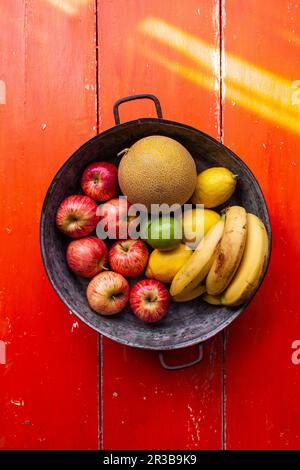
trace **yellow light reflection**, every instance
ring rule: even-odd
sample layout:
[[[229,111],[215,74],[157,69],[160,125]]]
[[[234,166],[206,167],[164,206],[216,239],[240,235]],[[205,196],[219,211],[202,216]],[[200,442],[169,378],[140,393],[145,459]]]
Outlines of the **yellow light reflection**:
[[[69,15],[74,15],[78,14],[81,6],[87,3],[88,0],[46,0],[47,2]]]
[[[292,82],[287,80],[280,76],[246,61],[233,54],[227,53],[223,71],[226,86],[223,95],[243,107],[261,116],[294,132],[300,133],[300,106],[292,105]],[[139,24],[139,30],[150,38],[175,50],[196,64],[190,67],[171,60],[158,51],[150,50],[151,58],[166,68],[205,88],[212,89],[217,85],[215,80],[218,64],[215,47],[204,41],[158,18],[148,17]],[[148,55],[148,47],[144,53]]]
[[[183,77],[203,87],[211,90],[215,90],[215,77],[202,73],[198,70],[187,66],[179,62],[169,59],[165,55],[158,53],[154,48],[148,47],[143,50],[148,59],[152,59],[169,70],[174,72]]]

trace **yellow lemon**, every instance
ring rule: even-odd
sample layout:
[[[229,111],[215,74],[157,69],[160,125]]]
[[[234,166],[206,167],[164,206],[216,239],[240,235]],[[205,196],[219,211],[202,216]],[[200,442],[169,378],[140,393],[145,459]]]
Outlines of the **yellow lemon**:
[[[223,167],[214,167],[203,171],[197,177],[196,187],[192,197],[192,202],[195,204],[203,204],[208,208],[214,208],[226,202],[233,194],[236,186],[237,176],[227,169]]]
[[[156,249],[152,252],[149,258],[148,264],[145,275],[149,278],[153,278],[160,281],[167,283],[171,283],[174,277],[177,273],[181,267],[182,267],[192,254],[193,252],[190,248],[180,243],[175,249],[168,251],[160,251]]]
[[[184,213],[183,218],[183,241],[191,247],[195,249],[201,240],[211,227],[215,224],[220,220],[220,216],[217,212],[207,209],[200,209],[192,209]]]

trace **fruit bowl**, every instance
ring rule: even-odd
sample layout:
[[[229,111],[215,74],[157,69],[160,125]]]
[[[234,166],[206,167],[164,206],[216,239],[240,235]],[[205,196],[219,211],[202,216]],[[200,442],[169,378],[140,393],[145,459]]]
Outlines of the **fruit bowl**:
[[[131,312],[129,306],[120,314],[110,317],[98,315],[89,307],[86,297],[86,289],[88,280],[78,277],[69,270],[66,261],[67,238],[55,227],[55,214],[62,200],[71,195],[80,193],[80,178],[87,165],[100,159],[117,164],[121,159],[117,155],[122,149],[127,148],[141,138],[152,135],[163,135],[175,139],[184,145],[194,158],[198,172],[213,166],[224,166],[239,176],[235,193],[225,205],[239,205],[260,218],[266,227],[271,248],[271,230],[268,212],[263,194],[255,177],[245,163],[229,149],[205,133],[184,124],[163,119],[159,102],[153,95],[135,95],[118,101],[114,107],[116,126],[96,136],[83,145],[68,159],[55,176],[46,194],[41,217],[41,248],[44,265],[49,278],[56,292],[67,307],[83,321],[98,332],[120,343],[140,348],[159,350],[176,349],[200,343],[211,337],[229,325],[235,318],[239,316],[249,303],[251,298],[242,306],[233,308],[206,304],[200,297],[190,302],[180,303],[171,302],[168,314],[157,324],[146,324],[138,320]],[[123,102],[139,98],[146,98],[154,100],[159,118],[144,118],[120,124],[119,121],[118,106]],[[260,284],[263,280],[268,267],[270,252],[269,248],[268,258]]]

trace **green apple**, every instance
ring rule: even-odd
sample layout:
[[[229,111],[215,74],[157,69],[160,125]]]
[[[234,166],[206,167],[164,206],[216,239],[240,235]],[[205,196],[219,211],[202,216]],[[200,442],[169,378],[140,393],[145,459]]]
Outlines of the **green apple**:
[[[157,249],[163,251],[172,250],[181,243],[182,239],[182,222],[171,216],[162,216],[148,222],[147,240],[149,244],[152,248]]]

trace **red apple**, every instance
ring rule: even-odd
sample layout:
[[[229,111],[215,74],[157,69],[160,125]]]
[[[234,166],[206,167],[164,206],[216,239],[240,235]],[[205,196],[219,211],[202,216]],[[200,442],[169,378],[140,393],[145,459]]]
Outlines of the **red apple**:
[[[130,297],[130,305],[133,312],[138,318],[148,323],[153,323],[157,322],[163,318],[167,312],[170,301],[170,296],[168,291],[162,282],[150,279],[144,279],[135,284],[131,290]]]
[[[126,277],[134,277],[139,275],[143,272],[146,267],[149,255],[148,249],[146,245],[142,240],[138,239],[136,240],[128,239],[115,242],[111,248],[109,252],[109,262],[112,270],[121,274]]]
[[[59,230],[65,234],[73,238],[77,238],[85,236],[91,233],[95,229],[100,217],[97,213],[98,206],[96,202],[88,196],[82,195],[72,195],[63,200],[58,209],[56,215],[56,224]]]
[[[107,262],[108,256],[108,250],[104,242],[96,237],[89,236],[84,238],[71,241],[67,249],[67,255],[66,253],[67,262],[70,268],[75,274],[88,278],[90,278],[101,272]]]
[[[98,213],[100,216],[100,222],[97,228],[97,233],[98,237],[102,239],[106,237],[110,239],[126,239],[128,236],[128,211],[130,204],[125,197],[121,197],[117,198],[114,198],[100,206],[99,205]]]
[[[87,290],[87,297],[89,305],[93,310],[102,315],[113,315],[118,313],[125,308],[129,297],[129,285],[126,279],[120,274],[110,271],[103,271],[92,279],[88,285]]]
[[[108,162],[96,162],[91,164],[87,167],[83,173],[81,180],[81,186],[84,193],[94,199],[98,201],[106,201],[112,198],[117,195],[119,189],[118,182],[118,171],[117,167],[113,164]]]

